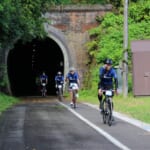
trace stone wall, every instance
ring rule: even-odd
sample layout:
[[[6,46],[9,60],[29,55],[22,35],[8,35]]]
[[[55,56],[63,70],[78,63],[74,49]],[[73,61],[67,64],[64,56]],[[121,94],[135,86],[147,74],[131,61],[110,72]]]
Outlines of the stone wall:
[[[58,6],[50,9],[50,11],[45,14],[45,18],[49,18],[50,22],[50,24],[49,25],[54,27],[60,31],[64,36],[67,43],[66,43],[70,52],[71,59],[73,63],[73,64],[78,70],[81,76],[82,77],[86,71],[86,64],[88,60],[87,53],[85,45],[88,40],[89,42],[89,39],[88,30],[94,27],[98,26],[98,24],[96,20],[96,17],[100,17],[104,15],[106,13],[112,10],[112,6],[110,5],[103,5],[105,6],[99,5],[74,5],[71,5],[67,6]]]

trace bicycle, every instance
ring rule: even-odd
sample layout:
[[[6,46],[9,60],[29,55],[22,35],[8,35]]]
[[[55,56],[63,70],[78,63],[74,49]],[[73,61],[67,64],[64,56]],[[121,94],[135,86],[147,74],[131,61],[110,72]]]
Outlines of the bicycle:
[[[103,90],[105,96],[103,102],[103,109],[102,113],[103,121],[104,124],[108,124],[110,127],[112,125],[113,119],[113,103],[112,99],[114,90]]]
[[[63,85],[62,84],[58,84],[57,87],[57,92],[58,98],[61,102],[63,99]]]
[[[71,83],[70,86],[72,90],[72,96],[73,108],[76,108],[77,96],[78,98],[77,93],[78,87],[77,83]]]
[[[47,90],[46,87],[46,83],[42,83],[41,86],[42,84],[42,90],[41,88],[42,96],[43,97],[47,96],[46,95]]]

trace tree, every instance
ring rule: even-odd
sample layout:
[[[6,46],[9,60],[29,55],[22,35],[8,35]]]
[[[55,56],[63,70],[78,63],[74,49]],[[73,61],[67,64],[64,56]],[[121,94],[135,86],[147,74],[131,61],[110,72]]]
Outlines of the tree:
[[[41,37],[45,36],[45,32],[44,29],[43,24],[46,20],[42,17],[42,13],[44,13],[50,5],[51,1],[45,0],[1,0],[0,7],[0,36],[0,48],[5,48],[13,44],[18,39],[22,39],[23,41],[27,41],[31,40],[36,37]]]

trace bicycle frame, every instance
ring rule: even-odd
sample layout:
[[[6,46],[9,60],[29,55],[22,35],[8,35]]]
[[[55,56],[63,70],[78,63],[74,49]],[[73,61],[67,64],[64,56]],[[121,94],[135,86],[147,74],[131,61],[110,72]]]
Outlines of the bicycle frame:
[[[76,103],[77,99],[76,95],[77,93],[78,87],[76,83],[71,83],[70,87],[72,88],[72,97],[73,99],[72,100],[74,105],[73,106],[75,109],[76,107]]]
[[[64,85],[60,84],[57,86],[58,92],[58,98],[61,102],[63,99],[63,86]]]
[[[45,97],[46,95],[47,90],[46,89],[46,83],[42,83],[42,88],[41,93],[42,91],[42,96]]]
[[[112,99],[113,95],[113,90],[107,90],[103,91],[105,92],[105,97],[103,103],[104,110],[103,113],[103,121],[105,125],[107,123],[110,127],[112,124],[112,119],[113,107],[113,103]]]

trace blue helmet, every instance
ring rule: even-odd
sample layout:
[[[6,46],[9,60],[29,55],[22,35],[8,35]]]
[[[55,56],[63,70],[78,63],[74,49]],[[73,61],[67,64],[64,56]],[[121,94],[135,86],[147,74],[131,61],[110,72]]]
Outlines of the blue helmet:
[[[105,59],[104,63],[107,64],[108,64],[112,65],[113,63],[111,59]]]

